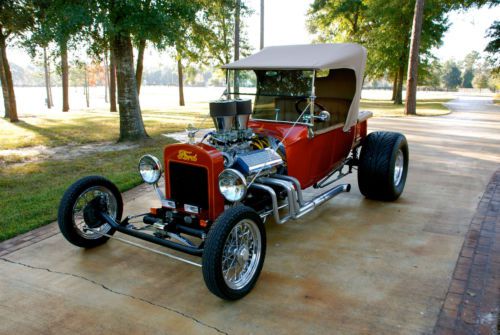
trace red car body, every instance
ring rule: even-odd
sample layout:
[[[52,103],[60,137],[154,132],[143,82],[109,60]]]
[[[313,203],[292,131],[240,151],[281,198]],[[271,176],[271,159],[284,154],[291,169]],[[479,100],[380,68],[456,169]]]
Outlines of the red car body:
[[[258,120],[250,120],[249,126],[255,134],[270,135],[281,141],[288,134],[283,143],[285,148],[289,175],[298,179],[303,189],[310,187],[322,179],[331,171],[342,164],[353,148],[360,144],[362,140],[367,134],[367,120],[360,121],[347,132],[340,126],[317,135],[311,138],[308,134],[308,127],[304,125],[292,125],[292,124]],[[170,180],[169,167],[171,162],[177,162],[206,169],[208,174],[209,186],[208,192],[209,202],[208,210],[202,210],[199,216],[202,220],[214,221],[224,210],[224,199],[218,188],[218,176],[224,169],[222,153],[214,148],[203,143],[193,144],[171,144],[164,148],[165,182],[165,192],[168,199],[172,199],[172,194],[169,181]],[[186,212],[181,207],[175,209],[181,212]]]

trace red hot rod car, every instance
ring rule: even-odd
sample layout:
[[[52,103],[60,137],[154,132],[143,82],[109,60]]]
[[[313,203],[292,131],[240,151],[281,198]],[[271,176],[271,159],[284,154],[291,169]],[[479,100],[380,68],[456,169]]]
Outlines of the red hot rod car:
[[[95,247],[107,241],[117,231],[182,252],[202,257],[201,264],[117,237],[121,240],[201,267],[206,285],[211,292],[224,299],[233,300],[241,298],[253,288],[262,269],[266,252],[266,235],[264,223],[270,216],[278,224],[301,217],[332,197],[350,190],[350,184],[333,184],[357,168],[359,189],[365,197],[387,201],[396,200],[403,191],[408,169],[408,144],[403,134],[386,132],[367,133],[367,121],[371,112],[358,112],[366,57],[365,48],[355,44],[319,44],[269,47],[249,57],[224,66],[227,72],[227,86],[222,99],[210,103],[210,114],[216,127],[196,143],[194,127],[188,129],[189,142],[165,146],[162,161],[150,155],[143,156],[139,163],[139,171],[144,181],[152,185],[161,201],[161,207],[151,209],[149,213],[121,219],[123,206],[121,195],[114,184],[102,177],[92,176],[79,180],[67,190],[61,201],[58,219],[61,232],[70,243],[85,248]],[[306,201],[302,191],[309,187],[326,189],[320,195]],[[164,171],[165,189],[160,189],[157,184]],[[141,224],[132,223],[132,219],[143,216]]]

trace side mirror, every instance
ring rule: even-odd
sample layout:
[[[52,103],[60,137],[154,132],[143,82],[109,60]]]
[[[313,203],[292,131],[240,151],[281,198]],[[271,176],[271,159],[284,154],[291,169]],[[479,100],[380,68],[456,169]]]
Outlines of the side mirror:
[[[314,116],[315,121],[323,122],[327,122],[330,121],[331,117],[330,113],[328,111],[324,110],[319,113],[319,114]]]

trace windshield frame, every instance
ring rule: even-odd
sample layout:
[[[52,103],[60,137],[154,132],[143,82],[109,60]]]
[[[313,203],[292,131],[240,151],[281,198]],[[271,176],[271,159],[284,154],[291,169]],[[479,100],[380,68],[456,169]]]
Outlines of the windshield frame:
[[[254,117],[254,112],[252,109],[251,120],[255,121],[259,121],[289,124],[297,125],[295,124],[304,125],[310,127],[314,127],[314,102],[316,98],[315,91],[315,80],[317,73],[316,69],[309,68],[305,69],[292,69],[295,70],[312,71],[311,82],[311,91],[309,96],[305,95],[304,96],[282,95],[260,94],[262,96],[275,96],[300,98],[304,98],[308,99],[308,103],[300,116],[299,115],[295,121],[278,120],[257,118]],[[231,92],[231,80],[230,71],[251,71],[257,71],[261,69],[226,69],[226,88],[224,94],[227,100],[234,99],[239,99],[243,96],[256,97],[258,93],[241,93]],[[309,107],[309,113],[308,122],[301,121],[305,115],[305,109]],[[290,69],[264,69],[267,71],[293,71]],[[233,74],[232,78],[235,80],[236,76]]]

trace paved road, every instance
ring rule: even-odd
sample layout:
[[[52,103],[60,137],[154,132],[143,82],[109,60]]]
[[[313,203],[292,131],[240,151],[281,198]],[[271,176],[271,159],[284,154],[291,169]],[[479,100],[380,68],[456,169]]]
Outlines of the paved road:
[[[500,166],[500,109],[484,98],[462,97],[450,103],[455,113],[442,117],[377,118],[370,121],[370,130],[392,130],[404,132],[409,139],[411,160],[406,190],[401,199],[393,203],[383,203],[367,200],[360,195],[354,176],[348,178],[353,185],[351,193],[341,195],[302,219],[280,226],[268,225],[268,252],[262,275],[254,291],[240,302],[227,303],[216,298],[205,289],[200,269],[112,241],[97,249],[85,251],[71,246],[58,234],[4,256],[0,262],[0,334],[166,334],[429,334],[434,327],[466,232],[478,202],[492,174]],[[126,211],[138,213],[150,207],[151,193],[143,193],[138,189],[127,195]]]

